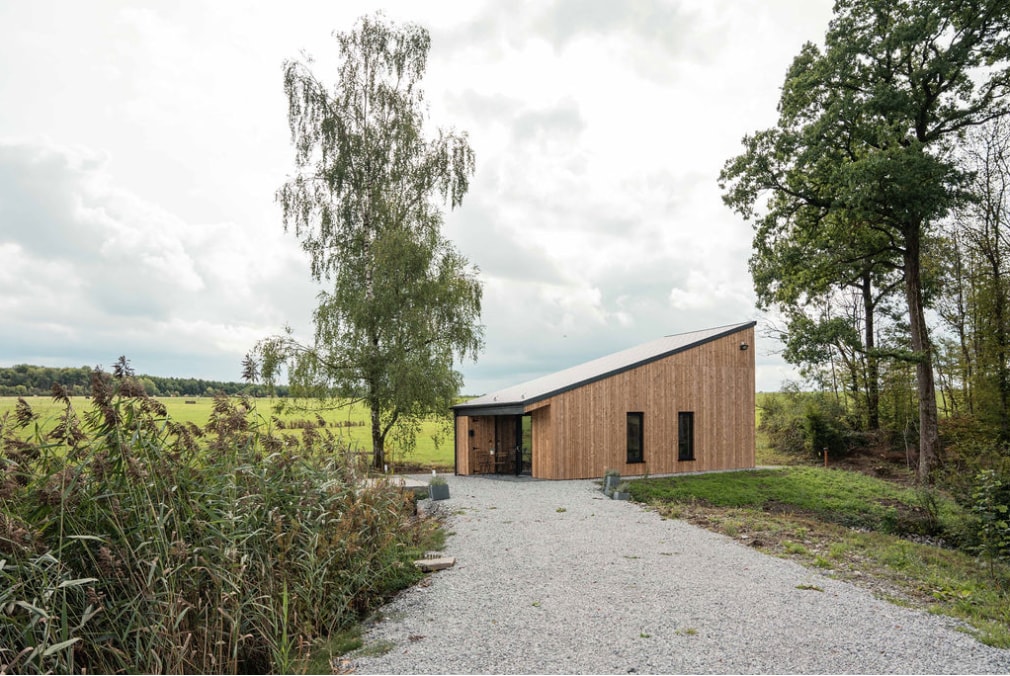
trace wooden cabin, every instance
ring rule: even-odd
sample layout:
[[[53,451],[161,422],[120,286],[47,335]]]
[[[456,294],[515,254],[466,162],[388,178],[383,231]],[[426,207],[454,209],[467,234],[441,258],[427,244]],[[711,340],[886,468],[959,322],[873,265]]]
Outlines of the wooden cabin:
[[[748,468],[755,464],[755,382],[754,333],[755,321],[669,336],[455,405],[455,469],[457,474],[525,474],[544,479],[576,479],[601,477],[607,469],[616,469],[624,476]]]

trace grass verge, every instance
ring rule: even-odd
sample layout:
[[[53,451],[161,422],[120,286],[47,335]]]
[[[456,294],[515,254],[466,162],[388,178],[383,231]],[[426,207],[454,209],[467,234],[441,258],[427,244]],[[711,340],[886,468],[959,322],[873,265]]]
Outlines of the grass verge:
[[[795,467],[776,470],[726,473],[636,481],[631,483],[632,498],[651,505],[667,518],[679,518],[736,539],[769,554],[789,558],[830,575],[867,588],[889,601],[959,618],[971,626],[970,632],[985,644],[1010,649],[1010,568],[1004,565],[994,569],[974,555],[951,547],[941,538],[957,538],[967,517],[952,501],[849,471]]]

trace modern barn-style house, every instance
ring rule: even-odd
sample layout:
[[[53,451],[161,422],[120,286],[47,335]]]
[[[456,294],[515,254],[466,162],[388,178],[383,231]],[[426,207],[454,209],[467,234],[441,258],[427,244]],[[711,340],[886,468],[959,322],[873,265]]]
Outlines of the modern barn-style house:
[[[660,474],[754,467],[755,447],[755,388],[754,321],[666,337],[455,405],[455,468],[457,474],[526,474],[545,479],[573,479],[601,477],[607,469],[616,469],[623,475]]]

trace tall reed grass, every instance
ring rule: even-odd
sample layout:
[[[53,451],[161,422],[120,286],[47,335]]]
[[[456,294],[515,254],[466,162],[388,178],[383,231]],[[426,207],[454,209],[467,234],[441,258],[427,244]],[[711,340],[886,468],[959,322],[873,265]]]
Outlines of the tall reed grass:
[[[79,415],[60,386],[54,386],[54,397],[66,405],[56,428],[43,436],[28,404],[21,401],[13,414],[0,418],[0,673],[259,673],[296,671],[314,642],[356,622],[364,612],[421,576],[411,563],[438,529],[435,520],[416,516],[409,497],[385,483],[366,487],[346,450],[330,434],[309,428],[296,435],[280,436],[242,400],[217,399],[209,424],[203,429],[170,421],[158,401],[147,397],[133,378],[126,361],[121,359],[111,375],[97,370],[92,375],[92,407]]]

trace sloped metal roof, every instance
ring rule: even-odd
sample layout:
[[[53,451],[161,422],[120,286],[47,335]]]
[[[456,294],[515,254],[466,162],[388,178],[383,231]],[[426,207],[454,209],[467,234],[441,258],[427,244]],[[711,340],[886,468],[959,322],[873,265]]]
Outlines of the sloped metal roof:
[[[525,406],[586,384],[605,378],[754,326],[756,322],[752,321],[663,337],[628,349],[466,401],[453,407],[459,413],[479,414],[520,414]]]

